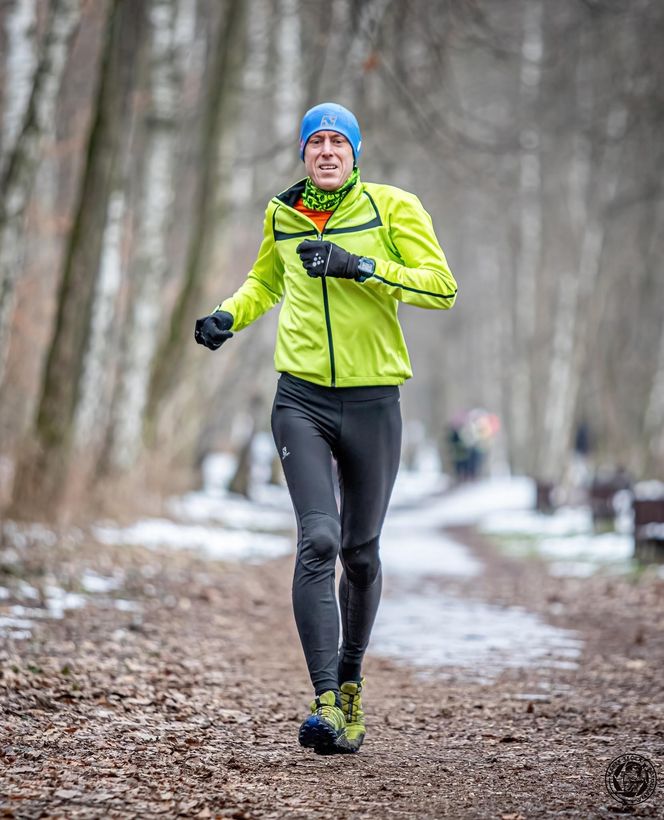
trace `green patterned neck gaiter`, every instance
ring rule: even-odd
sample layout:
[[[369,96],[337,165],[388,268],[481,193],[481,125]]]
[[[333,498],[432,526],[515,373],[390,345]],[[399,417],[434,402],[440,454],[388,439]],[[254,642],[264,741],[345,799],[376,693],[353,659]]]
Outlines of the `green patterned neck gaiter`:
[[[312,182],[311,178],[306,179],[305,187],[302,197],[303,203],[306,208],[316,211],[330,211],[336,209],[346,195],[359,180],[359,168],[354,168],[350,176],[344,185],[339,189],[335,191],[328,191],[320,189]]]

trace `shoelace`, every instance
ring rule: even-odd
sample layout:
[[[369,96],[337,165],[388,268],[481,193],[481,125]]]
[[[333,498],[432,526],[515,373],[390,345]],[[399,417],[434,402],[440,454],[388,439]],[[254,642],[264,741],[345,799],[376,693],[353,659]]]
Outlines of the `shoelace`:
[[[354,722],[353,708],[356,695],[357,694],[352,694],[350,695],[349,696],[349,722]]]
[[[361,689],[358,689],[355,693],[349,694],[344,693],[348,699],[348,711],[349,713],[348,722],[354,722],[354,721],[357,716],[358,715],[353,713],[353,708],[355,704],[355,699],[358,698],[361,693]]]
[[[335,713],[334,709],[338,707],[327,704],[319,702],[321,701],[317,697],[315,701],[316,705],[314,712],[324,717],[333,717]]]

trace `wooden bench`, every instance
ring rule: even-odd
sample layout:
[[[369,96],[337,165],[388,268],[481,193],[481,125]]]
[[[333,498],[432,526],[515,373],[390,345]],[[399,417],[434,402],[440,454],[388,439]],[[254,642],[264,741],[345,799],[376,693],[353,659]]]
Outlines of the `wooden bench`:
[[[594,478],[591,484],[589,492],[593,523],[597,528],[613,524],[616,514],[614,500],[617,493],[626,490],[631,490],[631,482],[625,473],[619,470],[603,476],[599,475]]]
[[[664,493],[659,497],[653,497],[643,498],[635,497],[633,501],[634,525],[634,556],[638,559],[645,562],[664,562]]]
[[[536,511],[545,514],[552,514],[554,511],[553,495],[554,487],[554,483],[536,480],[536,490],[535,507]]]

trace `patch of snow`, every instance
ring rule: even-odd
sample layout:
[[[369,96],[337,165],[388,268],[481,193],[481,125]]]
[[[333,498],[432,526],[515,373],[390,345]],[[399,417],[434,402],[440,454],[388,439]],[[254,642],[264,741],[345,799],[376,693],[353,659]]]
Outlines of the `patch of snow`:
[[[216,496],[200,492],[191,492],[179,497],[170,499],[167,504],[168,512],[178,519],[188,522],[218,522],[229,528],[269,532],[277,530],[290,530],[294,525],[294,518],[291,511],[282,511],[260,505],[240,496],[227,493]]]
[[[623,561],[632,557],[633,551],[633,539],[629,536],[613,533],[606,533],[597,535],[582,535],[565,538],[545,538],[539,541],[537,548],[540,554],[547,558],[562,560],[572,560],[576,559],[602,563],[606,562]]]
[[[38,590],[27,582],[24,579],[19,580],[17,588],[21,598],[31,600],[40,600],[40,594]]]
[[[586,578],[592,576],[597,570],[597,564],[589,561],[554,561],[548,565],[548,571],[552,576],[559,577],[567,577]]]
[[[49,611],[43,608],[33,607],[28,607],[21,605],[12,605],[9,610],[12,615],[20,618],[22,617],[26,617],[32,620],[35,619],[52,617]]]
[[[524,477],[498,477],[464,485],[455,488],[423,509],[416,512],[420,525],[433,528],[475,524],[492,512],[530,509],[534,506],[535,494],[535,484],[531,479]],[[389,516],[398,522],[401,511],[397,510]]]
[[[122,582],[115,577],[102,576],[91,570],[85,570],[82,575],[80,581],[81,585],[86,592],[93,593],[107,593],[116,590],[121,586]]]
[[[651,539],[664,540],[664,523],[653,523],[655,522],[644,525],[640,528],[639,533],[640,536]]]
[[[403,516],[398,524],[394,524],[388,519],[381,538],[381,560],[385,571],[404,577],[434,575],[469,577],[479,574],[482,570],[482,565],[464,545],[442,534],[429,529],[417,526],[417,516],[412,512],[410,516]],[[408,522],[412,518],[412,527]]]
[[[516,503],[508,510],[496,510],[479,518],[478,527],[484,533],[516,536],[512,548],[519,554],[519,542],[516,537],[524,536],[529,538],[528,547],[550,562],[549,569],[552,575],[562,576],[588,577],[601,567],[613,570],[624,570],[633,555],[633,546],[631,518],[631,503],[627,494],[620,498],[617,507],[616,532],[595,534],[591,512],[588,507],[580,508],[561,507],[551,515],[544,515],[533,510],[532,498],[528,498],[525,493],[521,497],[521,502],[526,502],[520,509]],[[467,493],[477,492],[479,498],[489,490],[479,485],[470,485]],[[498,493],[518,503],[517,493]]]
[[[51,614],[49,611],[39,606],[23,606],[20,604],[15,604],[9,607],[9,614],[17,618],[28,618],[33,621],[36,618],[50,618]]]
[[[487,533],[500,534],[514,534],[560,536],[591,532],[593,527],[591,510],[587,508],[575,508],[563,507],[551,515],[544,515],[533,510],[516,510],[492,513],[482,518],[479,525],[480,530]]]
[[[287,489],[285,485],[278,485],[266,483],[252,486],[252,502],[256,503],[262,506],[277,509],[284,511],[288,511],[293,515],[293,509],[291,500]]]
[[[25,524],[10,520],[2,523],[2,532],[6,539],[15,546],[19,548],[24,548],[29,546],[31,542],[37,542],[43,544],[48,547],[53,547],[57,543],[58,537],[57,533],[49,528],[39,523]]]
[[[113,604],[114,608],[120,611],[131,612],[141,611],[141,606],[138,602],[124,599],[114,599]]]
[[[484,566],[466,547],[442,533],[440,528],[452,524],[469,524],[484,520],[488,513],[507,531],[530,531],[533,523],[534,484],[528,479],[501,478],[462,486],[439,498],[430,498],[420,509],[396,510],[388,515],[381,539],[381,555],[385,572],[391,574],[391,593],[382,600],[372,637],[372,646],[379,653],[407,660],[415,666],[428,667],[451,666],[468,670],[471,677],[489,680],[505,668],[526,666],[574,668],[583,644],[576,633],[551,626],[520,607],[500,607],[443,594],[427,577],[436,576],[470,577],[482,571]],[[550,533],[585,530],[590,519],[587,513],[577,516],[570,513],[561,516],[552,524],[535,519],[539,527]]]
[[[379,610],[372,636],[372,648],[378,653],[407,660],[415,666],[460,667],[481,672],[482,676],[490,679],[506,668],[538,665],[574,668],[583,644],[575,632],[550,626],[534,615],[518,607],[498,607],[478,601],[456,598],[436,592],[423,590],[419,593],[385,597]]]
[[[642,500],[656,500],[664,497],[664,482],[656,480],[652,480],[648,481],[643,481],[636,483],[633,490],[635,498]]]
[[[390,502],[390,510],[394,511],[397,507],[409,506],[429,497],[441,493],[449,486],[450,478],[434,469],[423,469],[412,471],[401,469],[397,475]]]
[[[26,619],[4,616],[0,616],[0,636],[9,638],[15,640],[23,640],[28,639],[31,635],[32,622]]]
[[[208,492],[226,490],[235,470],[236,462],[236,457],[229,453],[219,452],[209,454],[204,460],[202,464],[202,476],[204,489]]]
[[[65,612],[70,610],[77,609],[84,607],[86,603],[86,597],[77,593],[68,592],[57,586],[48,584],[45,590],[46,596],[46,608],[52,618],[59,619],[63,617]]]
[[[142,520],[126,528],[107,526],[94,526],[93,530],[95,537],[102,543],[117,544],[142,545],[148,548],[167,547],[178,549],[197,549],[212,558],[220,560],[247,560],[251,561],[278,557],[292,551],[291,539],[280,536],[187,524],[179,524],[166,519],[155,518]]]

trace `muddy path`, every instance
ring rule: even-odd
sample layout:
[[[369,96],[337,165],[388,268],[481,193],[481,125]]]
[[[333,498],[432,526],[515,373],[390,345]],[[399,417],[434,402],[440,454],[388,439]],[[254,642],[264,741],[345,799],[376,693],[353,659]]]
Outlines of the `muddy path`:
[[[576,579],[550,578],[541,562],[508,559],[470,530],[454,531],[485,564],[485,571],[473,578],[437,579],[442,593],[528,609],[554,625],[577,631],[585,644],[575,665],[513,668],[480,682],[464,669],[422,670],[371,654],[366,664],[369,735],[360,755],[320,757],[297,746],[297,729],[311,697],[290,609],[291,556],[255,566],[208,561],[192,554],[83,544],[27,545],[4,570],[3,583],[17,591],[26,581],[37,589],[53,576],[74,591],[84,570],[106,578],[122,567],[122,585],[88,598],[86,606],[35,623],[29,640],[0,639],[0,816],[20,818],[149,818],[153,817],[320,818],[607,818],[626,813],[639,817],[664,817],[664,582],[651,572],[629,577]],[[627,752],[643,753],[655,764],[660,782],[652,799],[628,810],[607,795],[604,774],[611,759]],[[0,601],[5,609],[17,600]]]

